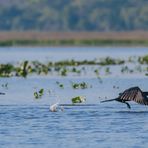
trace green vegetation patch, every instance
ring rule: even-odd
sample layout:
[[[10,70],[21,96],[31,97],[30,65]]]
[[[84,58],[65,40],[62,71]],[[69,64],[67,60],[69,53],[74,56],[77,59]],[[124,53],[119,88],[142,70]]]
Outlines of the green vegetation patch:
[[[34,92],[34,95],[35,99],[40,99],[44,94],[44,89],[43,88],[38,91]]]
[[[65,39],[67,40],[10,40],[0,41],[0,46],[100,46],[117,45],[121,45],[119,46],[126,45],[140,45],[147,46],[148,44],[148,40],[118,40],[114,39],[116,40],[110,39],[90,39],[86,40],[86,39],[79,40],[71,39],[73,40],[69,40]]]
[[[30,75],[55,75],[65,77],[71,75],[69,74],[78,75],[76,76],[84,75],[88,72],[95,75],[96,77],[100,79],[102,74],[103,74],[107,75],[112,74],[112,66],[116,66],[121,65],[120,68],[120,73],[146,72],[148,71],[147,67],[143,67],[142,64],[145,66],[148,64],[148,54],[144,56],[138,57],[133,59],[132,57],[129,57],[128,60],[118,59],[113,58],[109,57],[102,58],[91,60],[80,60],[80,61],[72,59],[70,60],[64,60],[55,62],[49,61],[45,63],[44,63],[37,61],[27,61],[27,60],[20,63],[14,64],[7,63],[5,64],[0,64],[0,77],[12,77],[14,76],[19,77],[23,77],[25,78]],[[75,89],[81,88],[82,89],[89,87],[88,84],[81,82],[83,83],[76,83],[71,86]],[[126,63],[130,63],[135,64],[135,68],[131,68],[126,65]],[[58,84],[60,88],[64,88],[63,84],[58,83],[60,84],[56,83]],[[138,64],[140,65],[136,65],[136,64]]]
[[[86,101],[86,98],[83,96],[79,96],[75,97],[71,99],[72,103],[82,103]]]

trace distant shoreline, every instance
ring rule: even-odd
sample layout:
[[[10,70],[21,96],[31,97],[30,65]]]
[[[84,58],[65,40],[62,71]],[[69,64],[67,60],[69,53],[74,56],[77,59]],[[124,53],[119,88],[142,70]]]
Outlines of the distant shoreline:
[[[129,41],[131,40],[93,40],[89,39],[91,40],[40,40],[42,41],[36,40],[12,40],[0,41],[0,47],[4,47],[17,46],[148,46],[148,42],[146,39],[145,41],[135,40]]]
[[[0,32],[0,47],[9,46],[148,46],[148,32],[141,31],[127,32],[35,32],[31,31],[29,32]]]

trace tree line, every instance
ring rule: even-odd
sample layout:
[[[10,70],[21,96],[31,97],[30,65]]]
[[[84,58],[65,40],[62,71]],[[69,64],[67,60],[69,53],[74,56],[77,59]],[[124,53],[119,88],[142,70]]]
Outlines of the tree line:
[[[47,31],[106,31],[104,32],[111,31],[120,31],[143,30],[148,30],[148,1],[146,0],[87,0],[12,0],[0,0],[0,30],[11,31],[24,31],[28,30]]]

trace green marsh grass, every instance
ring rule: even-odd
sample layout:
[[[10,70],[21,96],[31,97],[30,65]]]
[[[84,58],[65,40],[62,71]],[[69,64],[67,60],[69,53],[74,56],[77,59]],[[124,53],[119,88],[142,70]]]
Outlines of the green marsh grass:
[[[91,69],[92,73],[98,78],[100,79],[102,75],[102,71],[104,71],[103,75],[104,74],[107,75],[111,75],[113,71],[111,67],[115,66],[119,66],[121,74],[128,73],[132,73],[136,72],[140,73],[144,72],[147,73],[148,71],[147,65],[148,63],[148,55],[147,55],[135,58],[129,57],[128,60],[118,59],[113,58],[109,57],[102,58],[95,60],[97,59],[91,60],[80,60],[80,61],[72,59],[70,60],[63,60],[55,62],[49,61],[45,63],[43,63],[39,61],[27,61],[27,60],[17,64],[12,64],[8,63],[4,64],[0,64],[0,77],[12,77],[14,76],[19,77],[23,77],[25,78],[30,75],[45,75],[43,76],[49,75],[53,76],[54,75],[62,76],[65,77],[70,75],[68,74],[78,75],[76,76],[85,75],[89,72],[88,68]],[[134,67],[128,67],[126,64],[131,63],[135,65]]]
[[[29,39],[27,40],[19,39],[21,40],[18,39],[14,40],[1,40],[0,42],[0,46],[106,46],[111,45],[128,46],[137,45],[148,46],[148,40],[125,40],[109,39],[83,39],[79,40],[73,39],[53,40],[33,40]]]

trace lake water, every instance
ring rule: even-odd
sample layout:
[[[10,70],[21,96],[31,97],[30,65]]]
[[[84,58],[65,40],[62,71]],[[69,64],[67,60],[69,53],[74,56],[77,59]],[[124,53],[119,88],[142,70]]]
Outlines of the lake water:
[[[50,47],[51,48],[46,47],[30,48],[20,47],[14,48],[16,47],[8,47],[6,48],[0,48],[0,61],[1,63],[10,62],[17,62],[23,60],[35,60],[46,61],[50,60],[54,61],[66,59],[72,59],[72,58],[80,60],[87,59],[92,59],[100,57],[104,57],[108,56],[113,57],[121,57],[125,58],[131,56],[138,56],[143,55],[148,53],[148,48],[144,47],[132,47],[128,48],[120,47],[116,47],[112,48],[108,47],[101,48],[97,47],[91,48],[93,47],[80,47],[82,48],[74,47]]]
[[[135,148],[148,147],[147,138],[148,140],[148,107],[131,102],[132,109],[130,110],[123,104],[116,102],[100,103],[100,100],[116,98],[119,93],[132,86],[138,86],[145,91],[148,90],[148,79],[142,74],[138,75],[134,74],[129,77],[115,76],[117,75],[103,77],[101,83],[98,78],[87,75],[87,77],[72,76],[68,77],[52,76],[53,77],[45,76],[31,76],[25,79],[16,77],[8,78],[0,78],[0,85],[8,83],[8,87],[0,87],[1,91],[7,94],[4,96],[0,96],[0,148],[7,148],[5,147],[14,148],[21,147],[24,148],[46,147],[63,148],[68,147],[72,148],[95,147],[104,147],[102,148],[119,147],[124,148],[131,147]],[[0,63],[8,63],[6,62],[14,63],[25,60],[38,60],[45,62],[49,60],[54,61],[62,60],[71,58],[80,60],[87,59],[91,59],[108,56],[120,58],[126,58],[130,56],[140,56],[148,54],[148,48],[119,48],[115,47],[109,48],[102,47],[98,48],[77,48],[79,47],[71,48],[70,47],[64,48],[24,48],[18,47],[16,48],[0,48]],[[54,103],[60,101],[61,104],[71,104],[71,98],[79,95],[87,97],[86,103],[80,106],[64,106],[64,111],[54,112],[49,112],[49,106]],[[74,90],[71,86],[71,82],[84,82],[88,83],[89,88],[85,89],[78,89]],[[36,90],[44,87],[45,93],[41,99],[36,100],[33,95]],[[57,84],[57,81],[64,84],[64,88],[60,88]],[[52,95],[47,92],[50,90],[54,92]]]

